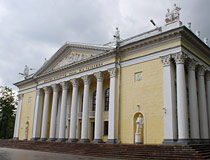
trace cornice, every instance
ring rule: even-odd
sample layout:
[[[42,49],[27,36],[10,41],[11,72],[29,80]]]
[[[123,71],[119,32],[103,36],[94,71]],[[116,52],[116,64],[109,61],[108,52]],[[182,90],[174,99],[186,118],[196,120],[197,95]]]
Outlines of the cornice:
[[[183,42],[188,42],[186,43],[190,44],[191,47],[196,48],[196,50],[200,51],[199,52],[204,54],[210,58],[210,48],[199,38],[191,31],[185,27],[183,27],[183,31],[181,33],[182,36],[181,39]]]
[[[115,48],[114,50],[104,53],[88,58],[80,61],[76,63],[70,64],[62,67],[55,70],[52,70],[44,74],[40,75],[36,77],[33,78],[36,79],[42,78],[44,77],[55,73],[64,71],[74,67],[75,69],[78,65],[78,67],[82,65],[83,64],[98,60],[101,58],[106,57],[111,55],[115,56]]]
[[[142,48],[156,44],[166,41],[164,42],[167,42],[167,40],[170,40],[174,38],[180,38],[181,36],[181,32],[183,29],[183,27],[179,27],[179,28],[174,29],[164,32],[160,32],[159,34],[155,35],[142,39],[141,40],[132,42],[122,46],[121,45],[120,52],[126,52],[137,49],[138,48]]]
[[[50,59],[45,63],[47,64],[43,64],[43,66],[35,73],[33,77],[35,77],[42,73],[43,71],[51,65],[53,61],[57,59],[61,54],[62,53],[66,52],[67,51],[69,52],[74,48],[84,49],[97,51],[106,52],[107,52],[113,49],[113,47],[109,47],[100,45],[87,44],[79,43],[74,43],[66,42]]]

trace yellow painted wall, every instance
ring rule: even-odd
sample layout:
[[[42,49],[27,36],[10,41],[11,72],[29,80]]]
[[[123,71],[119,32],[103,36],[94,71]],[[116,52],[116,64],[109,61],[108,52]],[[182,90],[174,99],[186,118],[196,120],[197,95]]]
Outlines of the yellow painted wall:
[[[35,101],[36,93],[36,91],[32,91],[34,92],[31,92],[24,94],[22,102],[22,106],[20,120],[19,137],[20,140],[23,140],[24,138],[25,127],[25,123],[28,121],[29,122],[28,131],[28,140],[31,139],[32,135],[33,122]]]
[[[162,63],[160,59],[153,60],[122,68],[121,77],[121,96],[120,129],[120,135],[121,143],[134,143],[134,132],[136,123],[134,121],[134,115],[137,111],[137,105],[140,105],[140,110],[144,117],[144,144],[158,144],[162,143],[164,136],[164,114],[162,109],[164,104],[163,103],[163,67]],[[141,74],[143,80],[135,82],[135,73]]]

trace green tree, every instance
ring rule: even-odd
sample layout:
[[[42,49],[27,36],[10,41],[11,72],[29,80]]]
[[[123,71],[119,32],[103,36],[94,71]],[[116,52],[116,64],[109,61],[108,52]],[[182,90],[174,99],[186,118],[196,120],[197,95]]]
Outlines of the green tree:
[[[11,88],[7,87],[0,86],[0,138],[8,139],[13,137],[14,128],[15,120],[15,113],[16,107],[15,109],[16,103],[15,97],[14,93]]]

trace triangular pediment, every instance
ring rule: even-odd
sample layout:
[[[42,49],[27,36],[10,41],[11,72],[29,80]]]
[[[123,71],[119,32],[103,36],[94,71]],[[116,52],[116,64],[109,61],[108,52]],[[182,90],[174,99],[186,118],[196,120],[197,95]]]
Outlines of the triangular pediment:
[[[109,51],[109,50],[113,48],[105,46],[90,45],[82,44],[67,43],[61,47],[49,60],[45,62],[41,68],[34,74],[34,77],[41,76],[53,71],[60,70],[58,69],[63,68],[66,66],[70,66],[84,60],[97,55],[101,53]]]
[[[91,57],[91,54],[85,53],[75,52],[71,52],[69,53],[64,57],[63,57],[61,61],[58,62],[55,66],[54,68],[53,66],[53,70],[55,70],[65,66],[68,65],[75,63],[76,63],[87,58]]]

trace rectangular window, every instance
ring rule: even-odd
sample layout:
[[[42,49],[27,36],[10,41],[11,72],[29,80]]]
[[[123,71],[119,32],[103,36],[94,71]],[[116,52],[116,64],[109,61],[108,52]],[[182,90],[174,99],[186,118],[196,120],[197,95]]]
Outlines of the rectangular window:
[[[104,121],[104,136],[107,136],[108,134],[108,121]]]

